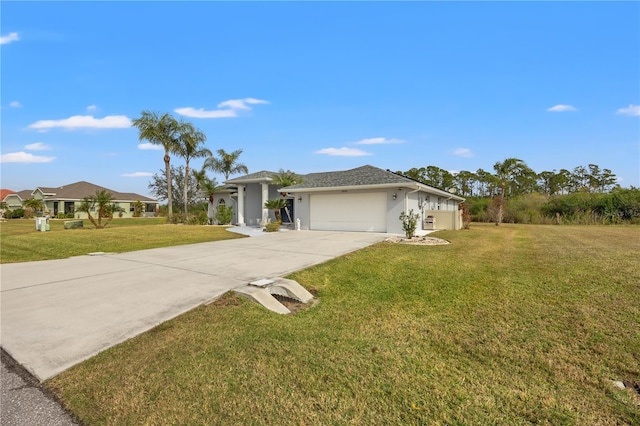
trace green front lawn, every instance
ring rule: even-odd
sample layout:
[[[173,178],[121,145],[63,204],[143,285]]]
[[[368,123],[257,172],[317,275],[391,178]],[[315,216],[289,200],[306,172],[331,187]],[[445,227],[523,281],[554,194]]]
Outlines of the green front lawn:
[[[445,246],[413,246],[381,243],[290,276],[319,294],[319,305],[290,316],[277,315],[245,299],[229,294],[210,306],[198,308],[100,354],[46,382],[85,424],[355,424],[502,425],[533,424],[640,424],[640,396],[632,391],[615,389],[611,380],[640,382],[640,227],[473,225],[471,230],[434,234],[452,242]]]
[[[125,219],[114,219],[105,229],[97,229],[85,218],[83,229],[64,229],[64,220],[50,220],[50,232],[37,232],[35,226],[35,219],[13,219],[0,223],[0,263],[7,263],[66,258],[94,252],[124,252],[152,248],[212,241],[242,237],[241,235],[226,231],[224,226],[201,226],[169,225],[165,224],[166,218],[129,218]]]

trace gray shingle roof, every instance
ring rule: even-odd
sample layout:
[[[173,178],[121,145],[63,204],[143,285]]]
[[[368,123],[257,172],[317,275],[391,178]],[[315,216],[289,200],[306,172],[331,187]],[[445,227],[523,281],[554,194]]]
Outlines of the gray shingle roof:
[[[366,165],[350,170],[307,174],[303,176],[303,182],[298,184],[287,187],[286,190],[294,189],[319,188],[342,187],[368,185],[395,184],[400,185],[414,183],[412,180],[391,172],[370,165]]]
[[[38,187],[44,194],[55,194],[47,197],[47,199],[81,200],[85,197],[93,195],[98,191],[105,190],[113,195],[114,201],[130,201],[155,202],[156,200],[139,194],[131,193],[122,193],[84,181],[81,181],[55,188],[45,187]]]
[[[261,171],[245,175],[240,177],[227,180],[225,183],[232,184],[241,184],[247,182],[253,182],[261,180],[267,181],[271,179],[273,175],[277,174],[276,172],[268,171]]]

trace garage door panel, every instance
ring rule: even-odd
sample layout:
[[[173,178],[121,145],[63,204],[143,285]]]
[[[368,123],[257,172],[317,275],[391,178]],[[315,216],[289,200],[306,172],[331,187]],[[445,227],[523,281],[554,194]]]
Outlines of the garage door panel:
[[[361,231],[380,232],[386,232],[386,193],[350,193],[348,194],[313,194],[310,199],[310,228],[317,230]]]

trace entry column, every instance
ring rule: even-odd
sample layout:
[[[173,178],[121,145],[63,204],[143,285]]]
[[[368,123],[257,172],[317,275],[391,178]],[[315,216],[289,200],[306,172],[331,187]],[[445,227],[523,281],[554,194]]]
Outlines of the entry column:
[[[237,214],[238,220],[238,225],[241,226],[245,226],[244,211],[244,192],[245,186],[243,185],[237,185],[238,203],[238,210]]]
[[[262,224],[266,224],[268,217],[268,209],[264,208],[265,204],[268,200],[268,183],[263,183],[261,184],[262,194],[262,201],[261,205],[262,211]]]

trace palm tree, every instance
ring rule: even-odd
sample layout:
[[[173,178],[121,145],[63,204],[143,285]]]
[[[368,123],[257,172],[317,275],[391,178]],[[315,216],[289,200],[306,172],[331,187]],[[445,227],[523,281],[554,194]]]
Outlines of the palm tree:
[[[175,154],[179,144],[179,122],[171,115],[166,113],[161,116],[156,112],[142,111],[141,117],[132,120],[133,126],[138,128],[139,132],[139,141],[147,140],[151,143],[157,145],[161,145],[165,151],[164,157],[167,186],[168,218],[171,219],[172,215],[172,198],[170,158],[170,154]]]
[[[221,188],[218,184],[215,178],[210,179],[206,177],[200,182],[202,194],[204,195],[208,202],[208,208],[207,215],[208,213],[209,224],[213,224],[214,218],[214,196],[217,191]]]
[[[176,148],[176,153],[185,159],[185,164],[184,191],[184,205],[185,221],[188,221],[188,190],[189,174],[190,170],[189,165],[191,159],[196,158],[211,157],[212,153],[208,148],[198,146],[206,141],[206,135],[202,132],[194,127],[191,123],[180,122],[179,127],[178,145]]]
[[[498,201],[498,208],[496,222],[496,226],[501,224],[504,213],[504,209],[506,188],[507,184],[513,182],[517,176],[521,174],[521,172],[527,170],[528,166],[521,160],[516,158],[508,158],[501,162],[496,162],[493,167],[496,173],[496,176],[500,183],[501,190]]]
[[[290,170],[279,169],[278,173],[274,174],[272,177],[272,183],[280,188],[284,188],[290,186],[300,183],[303,181],[302,177]],[[289,210],[288,204],[285,204],[283,207],[287,216],[290,222],[292,220],[291,216],[291,212]],[[281,192],[282,197],[286,197],[287,193],[285,192]]]
[[[202,182],[204,182],[207,178],[206,174],[206,170],[203,168],[199,170],[192,170],[192,174],[194,179],[196,183],[196,191],[199,192],[201,188]]]
[[[274,174],[272,177],[272,183],[278,187],[282,188],[294,185],[300,183],[303,181],[302,177],[290,170],[286,170],[280,169],[278,173]]]
[[[216,172],[222,173],[225,177],[225,181],[228,180],[230,175],[240,173],[248,174],[248,168],[243,164],[236,161],[243,151],[241,149],[228,153],[223,149],[218,149],[217,152],[218,158],[212,156],[206,159],[203,168]]]
[[[42,208],[43,210],[43,205],[42,200],[34,198],[30,198],[24,202],[24,206],[32,209],[34,214],[36,215],[41,214]]]
[[[77,210],[81,212],[86,212],[89,219],[96,229],[101,229],[107,226],[107,225],[113,218],[113,213],[123,210],[113,202],[113,194],[105,190],[98,190],[94,195],[82,198],[83,200]],[[91,212],[97,209],[98,216],[97,219],[92,216]],[[102,223],[103,219],[107,219],[105,223]]]
[[[276,220],[276,222],[281,222],[281,216],[280,212],[282,208],[286,207],[286,203],[287,203],[286,199],[282,198],[277,198],[275,199],[270,199],[265,202],[264,206],[265,208],[273,210]]]

